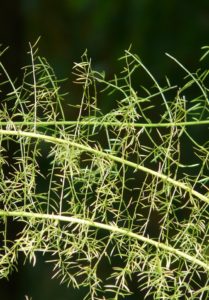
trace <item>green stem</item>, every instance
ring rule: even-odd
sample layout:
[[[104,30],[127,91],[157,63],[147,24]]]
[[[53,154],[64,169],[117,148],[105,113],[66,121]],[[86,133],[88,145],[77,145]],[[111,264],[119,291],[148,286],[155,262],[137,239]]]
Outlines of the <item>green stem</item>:
[[[148,244],[161,249],[178,256],[200,266],[209,271],[209,265],[198,259],[192,256],[172,247],[161,242],[156,241],[142,235],[139,235],[130,231],[126,229],[120,228],[115,225],[110,225],[92,221],[90,220],[81,219],[76,217],[63,216],[59,215],[52,215],[48,214],[36,213],[20,211],[12,211],[12,212],[0,210],[0,216],[7,217],[17,217],[42,219],[60,221],[74,223],[82,225],[85,225],[102,229],[118,234],[122,234],[123,236],[127,236]]]
[[[139,170],[159,178],[163,181],[170,183],[175,186],[187,192],[203,201],[208,204],[209,204],[209,198],[196,191],[187,185],[161,173],[127,160],[110,154],[97,149],[95,149],[85,145],[77,143],[73,141],[63,139],[55,137],[37,133],[31,132],[26,132],[19,130],[16,131],[12,130],[6,130],[0,129],[0,135],[8,135],[27,137],[39,139],[55,144],[62,144],[78,148],[85,151],[92,153],[98,156],[106,158],[126,165],[135,169],[135,170]]]
[[[141,128],[145,127],[150,128],[158,128],[158,127],[162,128],[175,127],[196,126],[203,125],[207,125],[209,124],[209,120],[193,121],[176,122],[150,123],[135,123],[115,121],[110,122],[112,121],[93,120],[93,121],[84,120],[82,121],[37,121],[36,123],[36,127],[43,127],[60,125],[64,125],[68,126],[72,125],[101,126],[108,127],[106,126],[119,127],[123,126],[126,127],[130,127]],[[10,126],[11,128],[17,126],[34,126],[34,122],[30,121],[0,121],[0,126]]]

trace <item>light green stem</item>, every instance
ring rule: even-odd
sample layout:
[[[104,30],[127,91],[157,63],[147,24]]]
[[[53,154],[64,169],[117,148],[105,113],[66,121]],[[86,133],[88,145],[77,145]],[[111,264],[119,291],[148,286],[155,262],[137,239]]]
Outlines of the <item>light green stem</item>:
[[[20,130],[14,131],[16,130],[6,130],[0,129],[0,135],[9,135],[27,137],[44,140],[44,141],[49,142],[55,144],[63,144],[78,148],[85,151],[89,152],[101,157],[105,157],[106,158],[126,165],[135,169],[135,170],[139,170],[152,175],[161,179],[161,180],[172,184],[172,185],[184,190],[194,196],[198,198],[208,204],[209,204],[209,198],[205,196],[193,189],[189,186],[170,177],[146,167],[139,165],[135,163],[116,156],[110,154],[97,149],[95,149],[85,145],[77,143],[73,141],[63,139],[47,135],[31,132],[25,132]]]
[[[110,225],[89,220],[82,219],[75,217],[56,215],[45,214],[20,211],[12,211],[12,212],[0,210],[0,216],[7,217],[16,217],[31,218],[52,220],[78,224],[90,226],[106,230],[116,234],[120,234],[140,241],[161,249],[185,259],[204,268],[205,270],[209,271],[209,265],[198,259],[192,256],[170,246],[165,244],[132,232],[126,229],[117,227],[116,225]]]
[[[44,127],[53,126],[64,125],[68,126],[72,125],[95,126],[102,126],[106,127],[110,126],[115,127],[119,127],[123,126],[125,127],[146,128],[158,128],[158,127],[162,128],[177,127],[194,126],[207,125],[209,124],[209,120],[202,120],[197,122],[197,120],[193,121],[174,122],[152,123],[137,123],[114,121],[90,120],[82,120],[80,121],[37,121],[36,123],[36,127]],[[16,126],[34,126],[34,122],[30,121],[18,121],[12,122],[4,121],[0,121],[0,126],[8,126],[16,128]]]

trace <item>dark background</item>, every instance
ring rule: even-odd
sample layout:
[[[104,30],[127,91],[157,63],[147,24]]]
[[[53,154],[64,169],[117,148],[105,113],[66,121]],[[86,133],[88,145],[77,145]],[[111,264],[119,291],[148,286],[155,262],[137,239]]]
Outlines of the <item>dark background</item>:
[[[28,42],[34,43],[40,35],[39,53],[47,58],[59,78],[69,78],[64,87],[71,93],[68,97],[74,100],[77,96],[77,92],[72,83],[71,69],[74,61],[79,61],[82,54],[86,48],[93,61],[93,65],[100,70],[105,70],[110,76],[117,71],[117,58],[123,55],[123,51],[132,44],[132,51],[138,54],[153,74],[161,81],[166,75],[177,82],[181,79],[178,74],[178,67],[163,54],[167,52],[179,59],[190,71],[195,71],[198,66],[198,60],[202,53],[200,48],[209,44],[209,0],[157,0],[122,0],[118,1],[110,0],[19,0],[11,1],[1,1],[0,8],[0,44],[11,47],[2,59],[12,78],[16,78],[20,72],[20,68],[26,64],[27,60]],[[9,283],[1,279],[0,286],[0,298],[5,300],[16,299],[24,299],[24,295],[31,296],[33,300],[74,299],[83,299],[84,291],[76,291],[60,286],[58,280],[51,280],[48,274],[52,267],[44,263],[42,258],[38,256],[38,263],[35,268],[29,265],[23,266],[21,262],[19,272],[12,275]],[[135,295],[126,299],[139,299],[139,295]]]

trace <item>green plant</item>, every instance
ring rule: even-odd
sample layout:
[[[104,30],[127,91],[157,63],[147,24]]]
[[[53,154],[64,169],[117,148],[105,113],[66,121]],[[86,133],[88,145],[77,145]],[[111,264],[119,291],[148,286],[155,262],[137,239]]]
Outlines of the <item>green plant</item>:
[[[1,82],[1,90],[9,90],[2,101],[0,113],[1,164],[0,191],[1,242],[0,247],[0,278],[8,277],[16,265],[19,255],[24,255],[26,259],[35,264],[37,252],[43,252],[54,265],[53,277],[58,277],[62,282],[76,287],[89,286],[88,299],[115,299],[131,294],[130,283],[133,279],[149,299],[206,299],[209,293],[208,224],[209,204],[208,181],[208,162],[209,150],[208,135],[209,113],[207,80],[208,70],[191,73],[175,59],[169,55],[185,72],[182,87],[170,85],[169,80],[163,89],[138,57],[127,50],[121,59],[124,64],[123,72],[112,80],[107,81],[104,74],[93,70],[85,52],[80,63],[76,63],[73,70],[76,76],[76,82],[82,85],[83,91],[81,103],[70,107],[78,116],[68,121],[64,108],[64,96],[60,94],[60,84],[46,60],[38,56],[35,45],[30,47],[31,64],[25,67],[22,83],[17,87],[10,77],[1,62],[0,67],[6,79]],[[139,85],[137,81],[144,70],[151,82],[152,88],[148,89]],[[115,107],[105,113],[99,108],[106,99],[115,99]],[[12,240],[8,235],[8,221],[18,228],[18,232]]]

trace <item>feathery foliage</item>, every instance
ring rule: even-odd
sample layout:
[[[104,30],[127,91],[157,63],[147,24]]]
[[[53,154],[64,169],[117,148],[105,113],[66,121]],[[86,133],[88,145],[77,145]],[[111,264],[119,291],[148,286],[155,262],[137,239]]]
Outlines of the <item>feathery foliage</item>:
[[[69,120],[60,88],[61,82],[57,79],[47,60],[37,55],[37,45],[30,46],[31,64],[25,67],[22,82],[19,86],[12,81],[1,62],[0,152],[0,220],[1,224],[0,241],[0,278],[8,278],[11,272],[17,269],[18,255],[24,255],[26,260],[36,264],[36,252],[43,252],[54,266],[53,277],[58,277],[62,283],[76,287],[86,286],[90,290],[85,299],[120,299],[133,292],[131,283],[149,299],[207,299],[209,295],[209,250],[208,246],[209,234],[208,222],[209,218],[208,165],[209,147],[208,136],[209,114],[208,91],[208,70],[191,73],[180,62],[168,55],[185,73],[181,86],[174,86],[167,79],[165,88],[161,86],[137,56],[127,50],[121,59],[124,66],[122,72],[111,80],[106,80],[105,74],[92,69],[91,61],[85,52],[80,63],[75,63],[73,71],[76,76],[76,82],[82,86],[83,92],[80,105],[69,106],[76,116]],[[143,75],[150,79],[151,88],[140,87],[140,79]],[[103,102],[114,98],[113,108],[104,113]],[[8,231],[8,222],[16,229],[15,236],[11,237]],[[202,60],[207,55],[208,46],[206,50]]]

